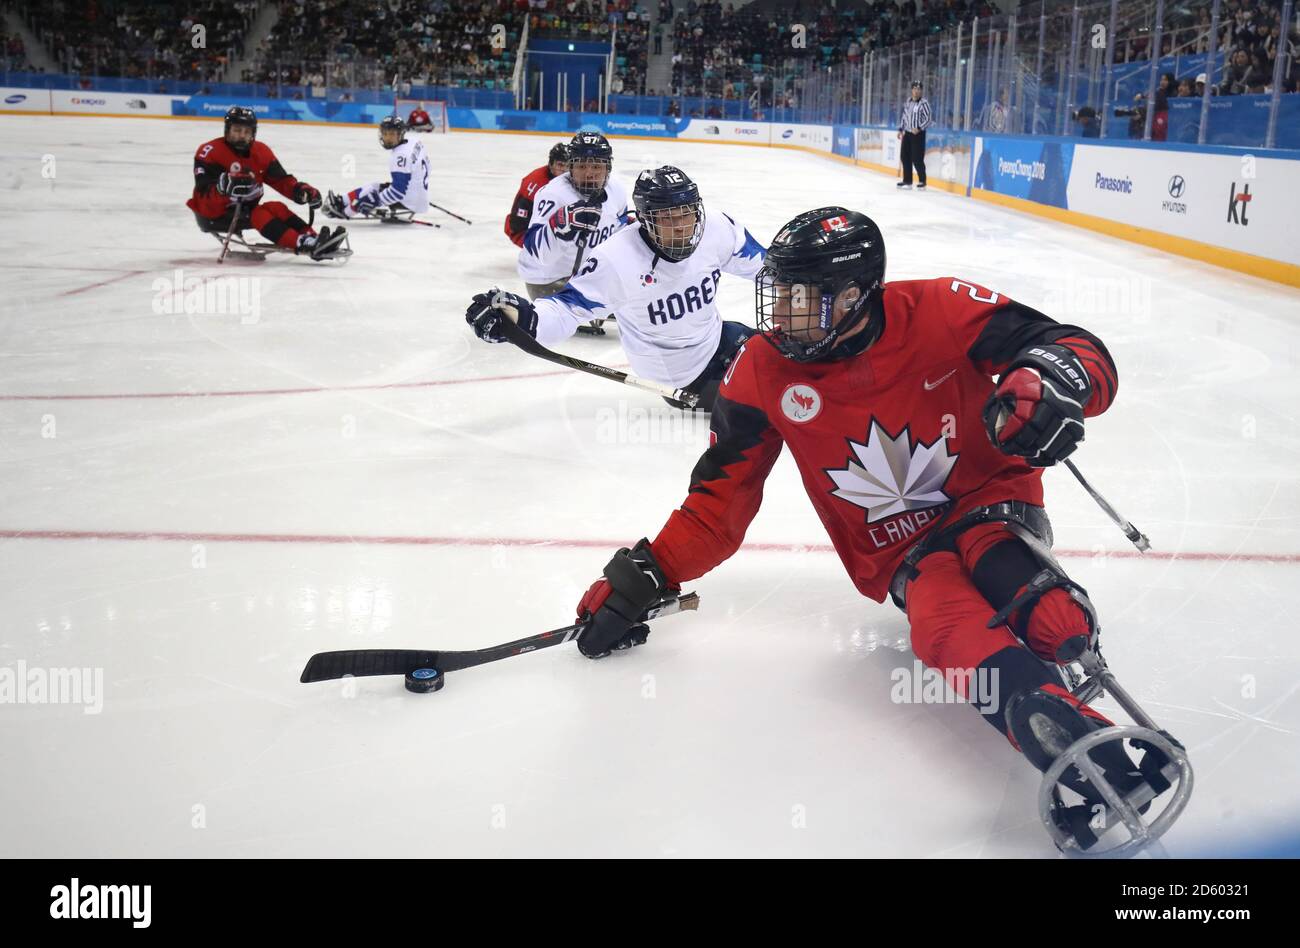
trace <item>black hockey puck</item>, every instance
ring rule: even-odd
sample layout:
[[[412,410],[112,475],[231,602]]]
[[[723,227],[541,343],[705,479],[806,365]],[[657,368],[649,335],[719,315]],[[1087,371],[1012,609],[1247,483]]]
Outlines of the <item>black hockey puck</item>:
[[[443,675],[435,668],[426,668],[414,669],[405,675],[405,686],[408,691],[419,693],[426,693],[438,691],[444,686],[445,680]]]

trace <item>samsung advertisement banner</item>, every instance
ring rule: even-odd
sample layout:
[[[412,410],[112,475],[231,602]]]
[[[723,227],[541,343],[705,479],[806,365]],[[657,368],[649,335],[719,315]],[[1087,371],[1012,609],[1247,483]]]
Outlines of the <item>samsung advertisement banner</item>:
[[[789,147],[798,147],[820,151],[829,152],[833,151],[833,129],[829,126],[778,124],[763,122],[747,122],[695,118],[685,121],[676,131],[676,137],[687,140],[733,142]]]
[[[770,141],[771,145],[800,146],[819,151],[831,152],[833,148],[833,131],[832,126],[799,124],[760,123],[766,124],[770,132]]]
[[[168,116],[173,114],[173,102],[186,102],[186,96],[74,90],[23,88],[2,88],[0,92],[0,112],[30,112],[48,114],[66,114],[139,115]]]
[[[0,88],[0,111],[11,112],[28,112],[49,114],[51,110],[51,98],[52,94],[50,90],[30,88]]]

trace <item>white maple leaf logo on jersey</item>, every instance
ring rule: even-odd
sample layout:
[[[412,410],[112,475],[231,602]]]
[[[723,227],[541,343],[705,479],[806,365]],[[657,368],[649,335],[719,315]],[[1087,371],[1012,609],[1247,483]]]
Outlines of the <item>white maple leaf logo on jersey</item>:
[[[866,445],[847,439],[856,458],[850,457],[845,468],[825,471],[837,486],[832,494],[866,510],[868,524],[900,513],[936,506],[951,499],[942,489],[959,456],[948,454],[945,440],[941,435],[930,445],[920,444],[911,449],[908,427],[904,427],[897,437],[890,436],[873,418]]]

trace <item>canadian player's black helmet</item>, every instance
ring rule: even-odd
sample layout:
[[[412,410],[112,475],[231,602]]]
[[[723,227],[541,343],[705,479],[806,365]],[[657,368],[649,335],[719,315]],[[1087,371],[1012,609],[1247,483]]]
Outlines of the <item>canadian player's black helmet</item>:
[[[663,166],[656,169],[642,171],[634,185],[633,200],[644,236],[654,250],[665,259],[676,262],[686,259],[694,252],[703,235],[705,215],[698,187],[684,172],[674,166]]]
[[[590,198],[605,188],[612,165],[612,148],[605,136],[597,132],[583,131],[577,133],[567,146],[567,154],[570,167],[569,173],[572,184],[583,197]],[[605,169],[602,174],[592,174],[585,167],[581,173],[575,174],[577,166],[601,166]]]
[[[379,140],[383,148],[391,150],[405,141],[406,123],[399,115],[391,114],[382,119],[378,127]],[[390,144],[385,139],[384,135],[385,131],[396,131],[398,139]]]
[[[548,166],[555,163],[567,163],[569,161],[567,144],[563,142],[559,142],[552,146],[548,155]]]
[[[757,326],[774,346],[786,356],[801,363],[826,358],[839,340],[871,315],[873,300],[882,292],[886,263],[885,245],[879,228],[867,215],[836,206],[804,212],[782,227],[768,249],[764,264],[756,276]]]
[[[239,106],[231,106],[225,115],[223,136],[228,146],[238,154],[247,155],[251,147],[252,141],[256,139],[258,121],[255,113],[251,108]],[[235,143],[230,141],[229,134],[230,130],[233,125],[241,125],[250,128],[252,135],[248,142]]]

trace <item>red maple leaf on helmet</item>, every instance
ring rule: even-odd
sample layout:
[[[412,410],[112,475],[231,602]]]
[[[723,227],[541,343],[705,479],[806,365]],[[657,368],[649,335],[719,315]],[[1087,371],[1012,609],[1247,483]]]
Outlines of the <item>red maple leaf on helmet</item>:
[[[796,392],[792,394],[792,399],[802,408],[806,411],[812,409],[815,403],[814,397],[810,395],[805,396]]]

